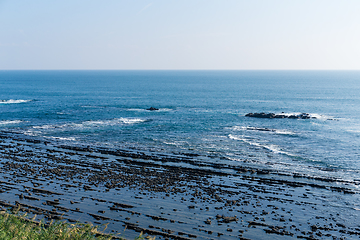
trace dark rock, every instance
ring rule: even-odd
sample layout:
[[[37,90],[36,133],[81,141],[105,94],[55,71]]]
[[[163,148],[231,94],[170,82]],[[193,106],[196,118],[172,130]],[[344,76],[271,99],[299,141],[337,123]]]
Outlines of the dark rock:
[[[160,109],[157,108],[151,107],[145,110],[152,111],[158,111]]]
[[[249,113],[244,116],[248,117],[263,118],[270,118],[268,119],[277,118],[281,118],[298,119],[309,119],[314,118],[316,117],[311,117],[310,114],[306,113],[302,113],[297,115],[293,114],[295,115],[274,114],[276,113],[265,113],[261,112],[263,113]]]
[[[234,221],[238,221],[239,219],[235,216],[233,217],[223,217],[223,222],[228,223]]]
[[[261,112],[263,113],[249,113],[244,116],[250,117],[263,118],[275,118],[276,115],[273,113],[265,113]]]
[[[264,223],[251,221],[248,221],[250,227],[251,226],[269,226],[269,225]]]

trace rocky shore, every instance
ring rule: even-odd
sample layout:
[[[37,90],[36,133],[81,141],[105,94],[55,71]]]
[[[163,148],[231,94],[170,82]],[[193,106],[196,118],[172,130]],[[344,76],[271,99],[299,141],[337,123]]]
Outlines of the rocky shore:
[[[84,146],[70,146],[36,140],[12,133],[1,132],[0,137],[0,204],[1,208],[17,208],[32,215],[37,215],[37,219],[76,221],[92,223],[96,225],[107,224],[107,231],[130,239],[138,236],[139,232],[155,236],[159,239],[343,239],[358,239],[360,235],[360,217],[357,209],[346,209],[346,203],[360,198],[357,189],[360,181],[347,182],[334,179],[305,176],[294,173],[284,173],[263,169],[252,169],[243,167],[200,162],[198,155],[153,153],[130,150],[117,150]],[[343,202],[344,206],[336,204]]]

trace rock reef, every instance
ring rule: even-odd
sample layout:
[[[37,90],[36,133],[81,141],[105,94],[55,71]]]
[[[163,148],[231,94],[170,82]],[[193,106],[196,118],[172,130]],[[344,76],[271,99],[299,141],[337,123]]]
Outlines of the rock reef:
[[[346,182],[336,179],[305,176],[292,173],[287,174],[265,169],[247,168],[240,166],[217,163],[210,164],[198,160],[202,156],[185,154],[167,155],[163,153],[146,152],[126,150],[110,150],[86,146],[84,147],[66,146],[34,139],[26,139],[13,134],[6,134],[2,132],[0,136],[0,207],[18,209],[29,214],[29,218],[36,215],[49,221],[53,219],[74,222],[78,220],[98,225],[107,224],[107,232],[123,234],[126,227],[125,237],[131,239],[137,237],[140,232],[164,239],[288,239],[288,237],[310,239],[352,239],[360,237],[360,217],[356,210],[344,205],[342,208],[352,212],[339,211],[339,207],[326,204],[326,200],[336,198],[339,204],[348,202],[349,198],[358,198],[359,191],[349,186],[360,185],[360,182]]]
[[[281,114],[270,113],[266,113],[262,112],[263,113],[249,113],[244,116],[248,117],[263,118],[267,118],[271,119],[274,118],[281,118],[298,119],[316,119],[316,117],[312,117],[310,114],[306,113],[297,114],[287,115],[283,113]]]

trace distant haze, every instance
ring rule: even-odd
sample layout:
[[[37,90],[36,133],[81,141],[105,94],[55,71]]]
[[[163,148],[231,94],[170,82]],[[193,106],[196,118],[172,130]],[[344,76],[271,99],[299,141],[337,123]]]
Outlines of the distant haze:
[[[234,0],[221,1],[203,0],[122,1],[118,0],[96,1],[91,0],[33,1],[18,0],[14,1],[0,0],[0,69],[161,69],[323,69],[360,70],[360,0],[335,1],[329,0]]]

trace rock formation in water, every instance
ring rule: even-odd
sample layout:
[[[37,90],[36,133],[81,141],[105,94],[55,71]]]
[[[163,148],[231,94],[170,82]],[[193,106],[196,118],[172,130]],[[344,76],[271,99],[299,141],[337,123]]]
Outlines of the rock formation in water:
[[[263,118],[282,118],[299,119],[315,119],[315,117],[311,117],[310,114],[306,113],[302,113],[297,115],[293,114],[294,115],[286,115],[282,113],[282,114],[269,113],[265,113],[261,112],[263,113],[249,113],[244,116],[248,117]]]
[[[157,108],[151,107],[145,110],[152,111],[158,111],[160,109]]]

